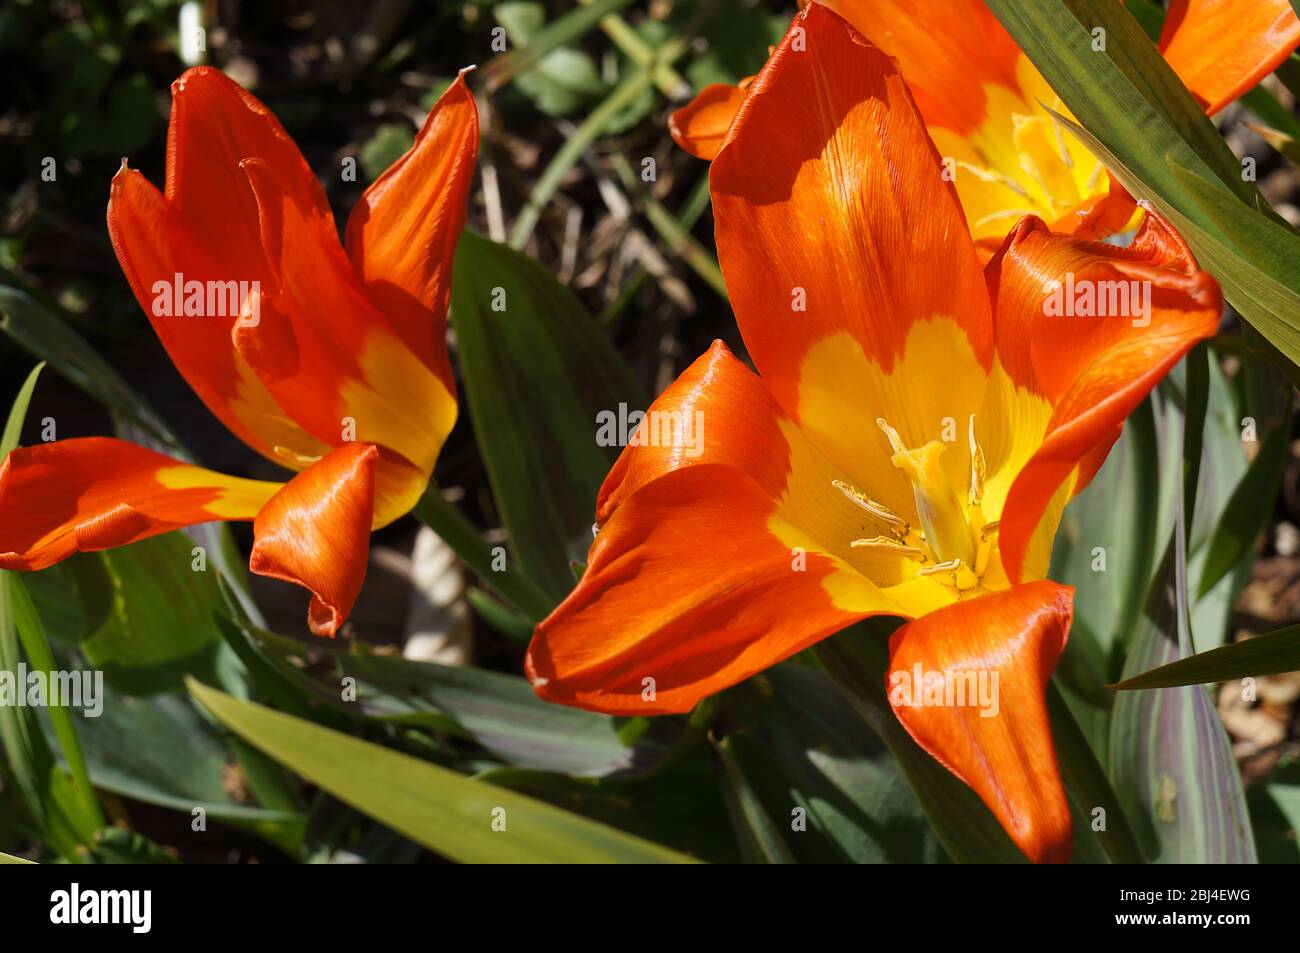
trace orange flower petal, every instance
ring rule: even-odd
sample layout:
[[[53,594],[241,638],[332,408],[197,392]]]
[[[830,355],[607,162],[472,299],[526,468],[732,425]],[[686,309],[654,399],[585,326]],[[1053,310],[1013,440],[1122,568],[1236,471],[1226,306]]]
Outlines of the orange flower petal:
[[[587,569],[574,591],[536,629],[525,664],[526,674],[542,699],[625,716],[688,712],[698,701],[784,659],[864,614],[837,607],[822,582],[837,567],[831,557],[809,552],[801,572],[797,555],[771,532],[768,525],[774,502],[752,477],[740,469],[711,463],[685,467],[652,481],[625,500],[592,545]]]
[[[260,254],[256,201],[239,166],[243,160],[256,157],[274,168],[297,202],[310,206],[334,228],[326,194],[300,152],[274,115],[257,98],[214,67],[195,67],[187,71],[172,84],[173,99],[167,150],[167,199],[174,217],[187,231],[186,239],[200,245],[212,261],[226,271],[220,277],[269,278],[268,265]]]
[[[919,3],[908,0],[824,0],[824,5],[837,12],[889,55],[897,58],[925,122],[965,135],[981,125],[988,114],[988,95],[993,86],[1020,92],[1017,70],[1021,54],[1015,42],[981,0],[929,0]]]
[[[401,338],[437,372],[449,391],[455,390],[445,340],[452,260],[466,218],[468,197],[479,143],[479,127],[475,102],[461,74],[435,104],[410,150],[374,181],[351,212],[346,229],[347,250],[369,298],[386,317]]]
[[[782,407],[797,420],[804,361],[815,344],[839,334],[852,334],[866,356],[888,372],[903,352],[913,326],[944,316],[965,331],[977,360],[987,368],[992,356],[991,323],[977,259],[952,185],[943,181],[940,161],[893,61],[863,39],[837,15],[815,3],[794,19],[791,29],[756,80],[710,173],[719,257],[739,326],[753,360]]]
[[[190,525],[220,520],[250,520],[280,488],[280,484],[235,478],[193,466],[122,440],[95,437],[72,439],[13,450],[0,465],[0,568],[15,570],[41,570],[77,552],[91,552],[119,546]]]
[[[886,687],[895,714],[917,743],[980,796],[1023,852],[1034,862],[1065,862],[1071,851],[1071,817],[1056,761],[1043,692],[1064,648],[1072,618],[1072,588],[1040,580],[994,594],[960,602],[903,625],[892,637]]]
[[[221,267],[192,239],[179,237],[184,230],[161,193],[138,172],[123,165],[112,181],[107,216],[108,228],[117,259],[138,301],[178,371],[204,403],[227,428],[256,451],[282,466],[293,467],[298,457],[314,457],[323,452],[323,445],[287,418],[248,364],[230,345],[230,332],[239,312],[227,296],[213,299],[217,314],[184,314],[185,285],[197,281],[207,311],[207,282],[245,281],[249,290],[266,277],[259,251],[255,261],[246,248],[235,261]],[[234,198],[217,231],[251,229],[251,248],[257,252],[257,219],[236,226],[240,205]],[[175,293],[179,274],[182,294]]]
[[[339,447],[285,484],[258,514],[254,523],[255,541],[249,562],[253,573],[302,585],[312,593],[308,611],[308,625],[314,634],[333,637],[355,603],[365,577],[375,491],[375,470],[380,451],[373,445],[350,442]]]
[[[690,103],[671,114],[668,123],[669,132],[677,145],[695,157],[710,161],[715,158],[737,113],[745,99],[747,82],[738,86],[726,84],[709,84]]]
[[[786,485],[789,469],[788,455],[782,451],[786,444],[778,423],[781,413],[762,381],[732,355],[719,339],[652,403],[650,410],[666,421],[698,422],[698,447],[677,446],[658,440],[658,430],[643,422],[640,432],[654,437],[625,447],[598,491],[596,522],[603,526],[626,499],[642,486],[673,470],[709,463],[741,465],[773,499]]]
[[[1290,0],[1171,0],[1158,45],[1167,61],[1211,116],[1252,88],[1267,75],[1275,70],[1300,43],[1300,22]]]
[[[273,268],[276,293],[262,300],[260,321],[254,326],[242,322],[234,328],[234,344],[286,412],[323,443],[335,446],[353,440],[382,446],[428,476],[456,416],[456,399],[447,386],[398,335],[385,315],[369,301],[333,230],[333,223],[311,206],[300,205],[272,165],[251,158],[242,165],[258,201],[262,245]]]
[[[1221,292],[1212,277],[1200,271],[1184,242],[1163,219],[1149,209],[1133,244],[1126,248],[1051,234],[1040,220],[1024,219],[986,268],[994,308],[998,354],[1013,383],[1048,399],[1053,409],[1043,442],[1014,480],[1003,512],[1000,534],[1003,561],[1011,581],[1020,581],[1024,552],[1054,494],[1071,479],[1075,492],[1095,473],[1125,418],[1192,345],[1216,331],[1222,307]]]

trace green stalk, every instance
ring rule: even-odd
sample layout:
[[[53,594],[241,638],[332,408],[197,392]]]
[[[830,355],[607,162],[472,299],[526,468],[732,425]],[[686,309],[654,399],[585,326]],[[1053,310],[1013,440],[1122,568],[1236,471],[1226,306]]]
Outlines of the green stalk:
[[[535,228],[542,210],[554,195],[563,179],[589,146],[595,141],[611,119],[628,106],[651,84],[651,73],[644,68],[638,68],[635,73],[622,83],[586,117],[556,154],[537,181],[527,202],[516,219],[509,238],[509,245],[518,250],[524,247]]]
[[[694,226],[709,204],[709,179],[706,173],[696,183],[675,220],[677,226],[688,233]],[[648,278],[650,274],[642,264],[614,301],[602,311],[599,319],[602,326],[608,328],[612,326],[629,306]]]
[[[646,217],[659,235],[667,251],[680,257],[707,283],[725,299],[727,295],[725,283],[716,258],[689,233],[689,226],[683,226],[662,203],[658,201],[648,189],[644,188],[631,167],[622,155],[616,154],[610,157],[617,174],[627,190],[636,194],[643,204]]]

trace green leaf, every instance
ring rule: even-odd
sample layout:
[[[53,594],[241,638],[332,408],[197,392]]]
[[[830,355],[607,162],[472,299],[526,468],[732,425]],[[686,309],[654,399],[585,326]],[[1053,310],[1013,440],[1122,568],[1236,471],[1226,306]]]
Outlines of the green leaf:
[[[1054,542],[1049,578],[1075,586],[1075,614],[1066,650],[1058,675],[1077,692],[1108,708],[1112,699],[1100,687],[1117,675],[1122,663],[1123,647],[1140,612],[1155,565],[1155,538],[1160,496],[1159,482],[1151,477],[1158,472],[1158,453],[1151,402],[1147,399],[1130,418],[1101,470],[1088,487],[1067,505]]]
[[[1046,690],[1046,701],[1058,763],[1071,808],[1074,832],[1075,860],[1079,861],[1089,852],[1101,851],[1101,859],[1117,863],[1143,863],[1143,858],[1137,840],[1123,808],[1103,768],[1055,682],[1050,681]],[[1105,822],[1100,831],[1094,829],[1095,811],[1100,808]]]
[[[97,833],[92,840],[91,850],[98,862],[114,864],[177,864],[177,860],[160,846],[143,835],[116,827],[107,827]]]
[[[720,766],[720,779],[725,802],[740,843],[742,855],[748,863],[795,863],[799,861],[789,841],[800,835],[775,820],[767,805],[785,800],[782,782],[761,744],[744,732],[737,732],[713,743]]]
[[[356,680],[357,701],[370,716],[407,724],[420,724],[443,725],[471,737],[494,756],[514,766],[584,776],[642,772],[657,764],[669,751],[673,737],[680,733],[679,719],[656,719],[651,731],[642,734],[635,745],[625,744],[619,734],[619,720],[606,715],[541,701],[524,679],[473,667],[451,667],[378,655],[341,653],[334,656],[341,673]]]
[[[4,865],[8,864],[15,865],[28,865],[34,862],[2,852],[0,852],[0,865]]]
[[[484,70],[484,79],[489,91],[496,89],[537,64],[551,51],[580,39],[603,19],[629,5],[632,0],[594,0],[590,4],[571,10],[542,29],[529,34],[526,40],[519,40],[517,48],[505,52],[488,63]],[[503,6],[529,6],[529,4],[502,4],[497,7],[498,12]]]
[[[189,691],[214,717],[245,740],[321,789],[431,850],[458,862],[690,862],[688,857],[507,790],[478,782],[418,759],[229,696],[189,680]],[[504,821],[505,830],[493,830],[493,820]]]
[[[414,133],[409,123],[386,123],[378,126],[370,137],[361,147],[358,158],[364,174],[372,181],[376,179],[408,150],[414,142]]]
[[[46,363],[42,362],[35,366],[24,381],[8,415],[2,436],[0,436],[0,458],[6,457],[11,451],[18,447],[28,407],[40,374]]]
[[[1300,626],[1292,626],[1186,657],[1130,677],[1114,686],[1118,690],[1133,690],[1216,683],[1241,678],[1300,671]]]
[[[1288,456],[1290,419],[1274,423],[1250,466],[1232,494],[1207,545],[1207,554],[1200,577],[1199,595],[1204,597],[1239,561],[1248,556],[1258,536],[1264,529],[1271,514]]]
[[[1210,695],[1199,685],[1120,694],[1113,709],[1109,772],[1148,858],[1163,862],[1254,862],[1255,852],[1241,780],[1228,738]],[[1188,358],[1182,480],[1175,481],[1175,520],[1171,538],[1152,586],[1123,671],[1128,676],[1191,654],[1193,646],[1187,576],[1188,527],[1194,517],[1197,479],[1202,455],[1202,433],[1209,393],[1209,377],[1203,348],[1198,346]]]
[[[530,638],[532,623],[545,617],[555,603],[525,574],[514,569],[507,563],[503,566],[494,547],[485,540],[482,533],[445,497],[436,483],[431,482],[413,510],[413,515],[430,528],[475,572],[484,583],[523,615]]]
[[[1292,757],[1281,762],[1271,776],[1253,785],[1247,795],[1261,863],[1300,863],[1300,764],[1300,760]]]
[[[57,763],[44,737],[37,714],[32,708],[3,703],[0,707],[0,739],[12,777],[28,813],[47,844],[72,861],[85,860],[80,849],[103,823],[96,810],[87,810],[87,792],[78,789],[69,775]],[[14,578],[10,571],[0,571],[0,672],[17,673],[23,660],[13,603]],[[38,366],[27,378],[8,416],[0,441],[0,457],[4,457],[16,447],[40,367]],[[16,690],[26,691],[26,685],[19,685]]]
[[[593,821],[609,825],[710,862],[731,863],[742,861],[715,774],[712,754],[697,746],[689,755],[667,769],[639,777],[572,778],[561,774],[512,768],[495,768],[477,775],[477,779],[542,800]]]
[[[659,765],[681,733],[680,719],[659,718],[631,744],[622,738],[620,721],[610,716],[541,701],[523,678],[473,667],[454,667],[341,649],[327,643],[321,646],[330,671],[309,676],[303,669],[301,643],[261,630],[240,619],[243,635],[264,664],[273,668],[281,684],[291,687],[299,698],[318,701],[353,718],[360,716],[394,724],[415,725],[472,739],[493,756],[515,767],[591,777],[614,774],[635,775]],[[344,677],[351,679],[356,701],[342,702],[340,686]],[[309,711],[300,704],[295,709],[300,716]]]
[[[887,643],[891,620],[877,618],[864,621],[817,645],[814,652],[848,700],[892,752],[942,844],[952,858],[959,863],[1028,862],[993,815],[974,792],[916,744],[897,719],[889,705],[884,688],[888,661]]]
[[[197,808],[209,819],[244,829],[291,853],[306,828],[306,815],[295,811],[273,810],[233,801],[226,789],[230,753],[219,734],[184,695],[162,694],[144,698],[124,694],[106,684],[103,715],[83,722],[81,736],[91,778],[96,787],[137,801],[173,810],[191,818]]]
[[[787,663],[769,670],[736,690],[753,698],[737,712],[762,744],[764,755],[785,777],[784,789],[772,808],[772,814],[789,832],[793,808],[803,809],[808,830],[785,834],[802,858],[804,842],[819,832],[834,850],[833,859],[858,863],[934,863],[947,859],[914,793],[892,755],[873,732],[865,731],[860,717],[822,669]]]
[[[129,691],[145,693],[178,688],[184,675],[200,671],[212,672],[220,656],[221,642],[215,619],[224,604],[213,571],[194,571],[194,541],[183,532],[173,532],[107,551],[75,555],[70,562],[77,581],[78,594],[88,621],[89,635],[80,645],[88,661],[111,681]]]
[[[60,752],[71,776],[73,791],[79,802],[78,813],[86,818],[97,820],[101,827],[104,822],[97,803],[67,699],[50,697],[47,711],[57,739]],[[6,572],[0,584],[7,584],[9,603],[21,644],[31,669],[48,673],[52,677],[61,670],[56,663],[43,627],[20,576]],[[82,696],[83,712],[89,710],[92,700]],[[80,678],[81,673],[71,673]]]
[[[557,602],[573,587],[570,560],[584,558],[590,542],[592,518],[598,488],[618,454],[618,446],[601,446],[597,440],[598,414],[646,407],[646,400],[630,369],[574,295],[537,263],[518,253],[467,231],[460,240],[453,273],[452,311],[470,415],[495,498],[521,570]]]

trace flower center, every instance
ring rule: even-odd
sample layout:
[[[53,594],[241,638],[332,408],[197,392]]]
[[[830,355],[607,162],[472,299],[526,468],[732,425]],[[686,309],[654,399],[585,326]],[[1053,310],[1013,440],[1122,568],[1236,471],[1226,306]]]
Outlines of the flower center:
[[[887,534],[852,541],[850,546],[893,553],[918,562],[917,575],[932,575],[961,591],[978,587],[996,543],[998,522],[985,520],[982,509],[985,457],[975,438],[974,415],[970,416],[968,434],[971,459],[970,478],[964,501],[941,462],[946,445],[935,439],[916,449],[905,447],[897,431],[881,417],[876,421],[888,440],[892,451],[891,463],[907,476],[913,490],[916,511],[921,524],[920,533],[894,512],[848,485],[836,480],[834,485],[849,499],[885,524]]]

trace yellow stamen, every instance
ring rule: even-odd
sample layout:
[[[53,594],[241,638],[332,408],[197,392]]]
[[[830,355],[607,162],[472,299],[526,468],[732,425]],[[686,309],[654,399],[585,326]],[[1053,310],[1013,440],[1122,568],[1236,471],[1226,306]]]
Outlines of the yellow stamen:
[[[954,559],[918,570],[918,576],[935,576],[959,590],[965,590],[973,588],[979,584],[979,575],[965,562],[959,559]]]
[[[978,506],[981,502],[986,470],[986,465],[983,453],[976,440],[975,431],[975,415],[971,414],[969,420],[968,437],[971,460],[971,476],[968,500],[971,506]]]
[[[850,542],[851,548],[880,550],[903,556],[925,560],[924,552],[917,547],[909,546],[891,537],[877,536],[869,538],[855,539]]]
[[[894,452],[890,461],[907,475],[912,484],[917,512],[925,532],[927,544],[936,558],[942,561],[960,560],[969,566],[974,563],[976,553],[965,511],[940,460],[945,447],[940,441],[932,441],[914,451],[905,447],[896,430],[881,418],[877,418],[877,424],[886,435]]]
[[[855,487],[841,480],[834,480],[831,484],[848,499],[881,521],[891,527],[892,531],[901,536],[906,536],[910,531],[909,524],[886,507],[867,496]]]

